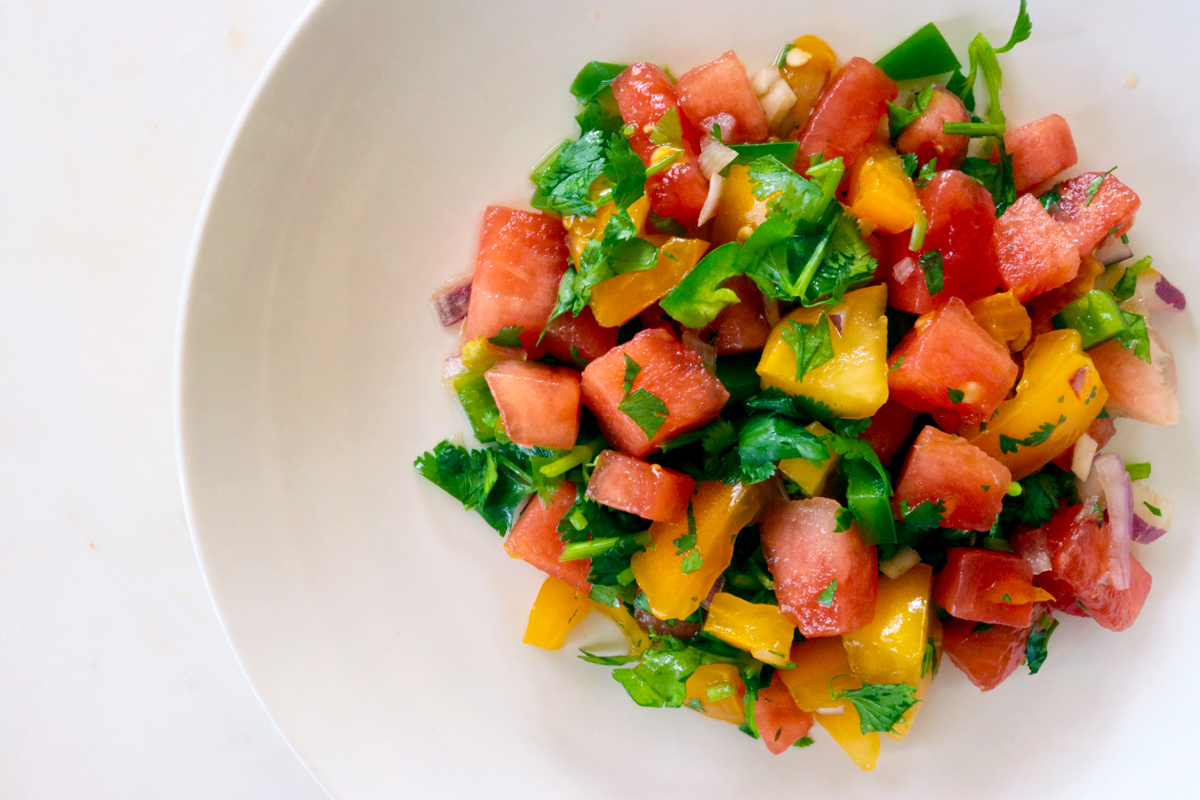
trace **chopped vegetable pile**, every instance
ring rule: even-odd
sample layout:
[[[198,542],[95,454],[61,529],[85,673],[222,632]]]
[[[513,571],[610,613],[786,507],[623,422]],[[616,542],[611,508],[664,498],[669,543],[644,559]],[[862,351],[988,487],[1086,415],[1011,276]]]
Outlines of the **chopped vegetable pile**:
[[[1140,199],[1112,169],[1069,176],[1078,159],[1068,122],[1057,114],[1014,126],[1001,110],[1001,56],[1031,35],[1024,0],[1010,38],[998,49],[981,33],[969,43],[965,67],[934,24],[926,25],[874,63],[857,56],[841,64],[824,40],[805,34],[752,74],[732,51],[676,77],[653,64],[589,63],[569,87],[581,106],[578,137],[554,148],[532,172],[534,212],[493,206],[486,210],[474,275],[442,290],[435,303],[444,325],[463,323],[462,352],[447,363],[446,386],[460,400],[480,449],[444,441],[415,461],[418,470],[503,535],[505,550],[548,574],[531,613],[525,642],[554,650],[591,610],[609,616],[628,638],[628,654],[580,656],[607,667],[637,705],[690,708],[738,727],[776,753],[810,744],[815,722],[865,771],[875,767],[881,735],[906,736],[929,692],[944,652],[980,690],[990,691],[1025,663],[1032,674],[1046,667],[1050,641],[1062,615],[1085,617],[1114,632],[1133,625],[1152,585],[1134,550],[1168,531],[1173,506],[1144,483],[1152,469],[1104,451],[1119,417],[1170,425],[1179,418],[1173,354],[1149,323],[1153,314],[1183,310],[1183,295],[1128,245]]]

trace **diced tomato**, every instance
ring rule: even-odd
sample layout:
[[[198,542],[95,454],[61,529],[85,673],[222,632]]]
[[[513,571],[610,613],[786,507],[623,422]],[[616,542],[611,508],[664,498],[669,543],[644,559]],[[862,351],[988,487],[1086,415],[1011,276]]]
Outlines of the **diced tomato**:
[[[1130,585],[1128,589],[1118,590],[1105,583],[1110,538],[1098,519],[1080,504],[1058,510],[1046,527],[1046,535],[1054,577],[1068,585],[1083,610],[1104,628],[1115,631],[1124,630],[1131,626],[1140,613],[1151,587],[1152,578],[1134,556],[1130,555]]]
[[[887,102],[895,100],[898,93],[896,83],[872,63],[860,57],[854,57],[835,74],[820,98],[799,138],[800,145],[796,167],[802,173],[810,167],[811,156],[820,153],[825,161],[842,156],[847,168],[852,164],[887,112]]]
[[[1077,164],[1077,152],[1070,129],[1065,119],[1055,113],[1005,133],[1004,140],[1006,152],[1012,157],[1013,175],[1016,191],[1022,194],[1038,187],[1059,173]]]
[[[531,346],[541,333],[555,305],[560,280],[567,267],[567,251],[563,223],[555,217],[491,205],[485,212],[478,254],[464,330],[464,341],[493,336],[506,326],[522,327],[521,341]]]
[[[651,464],[612,450],[606,450],[600,454],[588,483],[586,496],[595,502],[625,511],[652,521],[670,522],[685,518],[688,502],[697,485],[692,478],[656,464]]]
[[[1113,175],[1091,172],[1068,180],[1059,185],[1060,202],[1051,213],[1054,219],[1060,223],[1077,245],[1081,255],[1090,256],[1103,239],[1111,235],[1120,236],[1129,230],[1140,207],[1140,197]]]
[[[809,732],[814,723],[813,716],[799,709],[781,678],[780,671],[775,671],[768,687],[759,690],[754,708],[755,719],[762,740],[771,753],[777,755],[783,753]]]
[[[505,540],[504,548],[511,557],[521,559],[585,594],[590,592],[591,584],[586,580],[591,568],[590,558],[565,562],[559,561],[564,545],[556,528],[575,502],[577,491],[575,485],[565,480],[553,497],[549,506],[544,506],[538,497],[533,496]]]
[[[650,131],[670,109],[678,109],[675,87],[659,67],[645,62],[630,66],[614,80],[611,86],[624,122],[632,126],[629,138],[632,147],[646,165],[650,166],[656,146],[650,139]],[[679,112],[683,136],[683,154],[668,168],[647,179],[646,191],[657,214],[675,219],[686,227],[695,227],[708,193],[708,181],[700,170],[696,155],[699,149],[696,131],[683,113]]]
[[[939,251],[942,257],[943,295],[958,297],[967,303],[994,293],[1001,283],[995,243],[996,216],[994,202],[989,192],[978,181],[956,170],[947,170],[937,174],[919,193],[919,199],[929,221],[921,252]],[[916,264],[919,254],[907,250],[907,235],[893,241],[904,248],[900,253],[893,249],[893,257],[899,262],[906,256],[913,260],[906,270],[897,263],[889,277],[889,303],[898,308],[916,313],[924,313],[932,308],[922,269]]]
[[[714,122],[721,122],[721,139],[728,143],[764,142],[768,133],[767,119],[748,77],[746,67],[732,50],[713,61],[694,68],[680,77],[676,90],[680,106],[690,122],[700,131],[706,133],[712,130]]]
[[[951,296],[947,302],[919,319],[890,354],[888,379],[889,397],[917,411],[954,410],[967,424],[985,421],[1004,399],[1016,380],[1018,369],[1007,348],[997,342],[976,321],[963,301]]]
[[[578,434],[581,404],[580,373],[573,369],[523,361],[502,361],[487,371],[485,377],[500,414],[507,436],[515,443],[524,447],[541,447],[563,450],[573,448]]]
[[[971,121],[970,114],[958,96],[939,86],[934,88],[930,102],[919,116],[905,128],[896,141],[897,150],[904,154],[914,153],[922,165],[936,158],[938,171],[955,168],[962,163],[970,139],[966,136],[945,134],[942,129],[945,123],[966,123]]]
[[[594,361],[584,370],[582,382],[583,401],[596,415],[607,439],[628,455],[642,458],[668,438],[705,423],[717,417],[730,395],[711,371],[704,367],[699,355],[684,347],[667,328],[643,330],[627,343],[618,346]],[[643,389],[666,405],[667,416],[655,434],[649,438],[636,421],[619,408],[626,395],[624,386],[627,356],[641,368],[629,389],[631,395]]]
[[[996,240],[1000,274],[1004,285],[1022,302],[1070,282],[1078,274],[1080,259],[1078,248],[1060,224],[1056,222],[1033,195],[1024,195],[1001,216],[996,224]]]
[[[944,652],[980,691],[991,691],[1017,670],[1026,657],[1026,645],[1031,627],[1016,627],[1000,624],[989,625],[962,619],[951,619],[944,622],[943,643]]]
[[[1105,417],[1094,420],[1086,432],[1097,444],[1099,450],[1109,443],[1117,431],[1113,417]],[[1065,470],[1071,471],[1075,445],[1073,445],[1052,461],[1055,465]]]
[[[724,309],[715,321],[717,335],[713,343],[720,355],[741,353],[764,349],[772,328],[766,317],[763,296],[751,279],[745,276],[738,276],[726,282],[724,286],[737,294],[741,301]]]
[[[910,510],[926,500],[936,504],[939,500],[945,504],[942,526],[947,527],[983,531],[990,530],[999,512],[1011,479],[1011,474],[1005,466],[961,437],[943,432],[932,426],[926,426],[916,438],[901,471],[893,501],[898,515],[904,502]]]
[[[858,437],[868,442],[884,466],[889,466],[892,460],[898,453],[910,435],[915,421],[920,413],[890,398],[872,417],[870,426]]]
[[[1140,359],[1133,350],[1127,349],[1114,339],[1087,351],[1109,393],[1105,408],[1114,416],[1125,417],[1154,424],[1167,425],[1176,423],[1179,418],[1179,409],[1175,360],[1168,344],[1158,332],[1150,329],[1148,333],[1150,342],[1149,363]]]
[[[599,325],[589,307],[585,307],[582,313],[577,316],[565,314],[550,322],[546,329],[540,348],[556,358],[567,363],[590,362],[616,346],[619,331],[617,327],[607,328]]]
[[[762,550],[773,578],[780,608],[805,636],[831,636],[858,629],[869,622],[873,616],[878,589],[878,569],[876,549],[863,541],[856,524],[851,523],[849,530],[837,531],[836,513],[841,505],[827,498],[778,502],[769,508],[760,522]]]
[[[1014,554],[974,548],[954,547],[947,549],[947,564],[935,580],[933,596],[940,606],[959,619],[1025,628],[1031,625],[1035,601],[1016,602],[1026,597],[1041,598],[1033,581],[1032,567],[1026,560]],[[1000,593],[1000,597],[991,599],[992,592]],[[1007,595],[1011,602],[1002,599]]]

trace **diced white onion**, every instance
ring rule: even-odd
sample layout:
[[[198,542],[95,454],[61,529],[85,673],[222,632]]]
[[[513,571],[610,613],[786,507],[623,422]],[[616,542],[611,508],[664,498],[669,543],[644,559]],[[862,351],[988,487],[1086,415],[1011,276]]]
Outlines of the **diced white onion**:
[[[775,128],[791,110],[796,103],[797,97],[785,80],[777,80],[770,88],[766,94],[759,99],[770,127]]]
[[[1168,531],[1172,520],[1174,508],[1172,501],[1158,494],[1148,486],[1139,481],[1132,484],[1135,520],[1134,541],[1149,543]],[[1160,513],[1156,514],[1150,510],[1151,505]]]
[[[713,174],[710,179],[709,190],[696,225],[703,225],[714,216],[719,205],[719,201],[723,185],[724,179],[720,174]]]
[[[737,152],[722,143],[710,137],[706,137],[699,156],[698,161],[701,170],[705,177],[711,179],[733,161],[737,156]]]
[[[1091,466],[1098,448],[1098,442],[1085,432],[1075,444],[1072,458],[1071,469],[1080,481],[1086,481],[1089,477]]]
[[[881,572],[894,581],[901,577],[920,562],[920,556],[913,548],[905,547],[890,558],[879,563],[879,568]]]
[[[787,54],[785,58],[787,65],[793,67],[799,67],[806,63],[812,58],[812,54],[798,48],[793,47]]]
[[[845,711],[845,707],[840,705],[839,706],[828,708],[822,708],[816,709],[814,713],[822,715],[842,715]]]
[[[773,65],[768,65],[761,68],[751,76],[751,83],[756,95],[760,97],[768,92],[774,83],[779,80],[780,76],[778,68]]]

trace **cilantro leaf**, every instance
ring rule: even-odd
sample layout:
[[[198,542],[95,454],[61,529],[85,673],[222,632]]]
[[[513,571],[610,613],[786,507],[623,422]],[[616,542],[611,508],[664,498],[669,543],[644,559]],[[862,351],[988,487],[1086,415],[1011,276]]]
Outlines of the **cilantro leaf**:
[[[1125,269],[1121,277],[1112,288],[1112,293],[1117,302],[1123,302],[1131,298],[1136,291],[1137,283],[1137,278],[1152,266],[1152,258],[1147,255]]]
[[[858,220],[851,215],[839,213],[832,225],[827,249],[823,259],[812,276],[801,301],[809,305],[840,302],[846,292],[872,281],[878,263],[870,254],[870,247],[862,238]]]
[[[617,544],[602,553],[591,558],[591,567],[586,580],[594,585],[620,586],[619,576],[630,568],[632,555],[645,550],[645,545],[634,536],[625,536],[617,538]]]
[[[1050,212],[1061,203],[1061,196],[1058,189],[1058,185],[1055,186],[1037,198],[1047,212]]]
[[[721,172],[725,175],[729,165],[748,165],[765,156],[771,156],[785,164],[795,163],[799,148],[799,141],[783,141],[779,142],[753,143],[749,144],[727,144],[737,155],[733,161]]]
[[[837,588],[837,580],[835,577],[818,595],[816,599],[817,603],[823,607],[830,608],[833,606]]]
[[[904,130],[924,112],[932,99],[935,87],[931,85],[914,95],[912,107],[906,108],[887,100],[890,139],[894,142]]]
[[[918,262],[923,272],[928,293],[933,295],[941,292],[944,288],[943,269],[943,256],[939,250],[930,250],[920,255]]]
[[[947,395],[951,402],[956,405],[962,403],[965,397],[964,391],[948,387],[947,390]]]
[[[493,451],[488,449],[470,450],[443,440],[430,452],[423,454],[413,463],[422,475],[463,504],[465,509],[470,510],[483,505],[498,479],[497,465]]]
[[[822,439],[791,420],[773,416],[755,416],[740,430],[738,453],[740,458],[742,480],[747,483],[755,483],[767,480],[775,475],[777,461],[787,458],[803,458],[820,467],[829,457],[829,453]]]
[[[680,650],[648,650],[643,653],[639,664],[631,669],[618,669],[613,672],[613,678],[623,685],[631,697],[638,705],[646,707],[681,707],[686,696],[685,682],[701,664],[701,654],[694,649],[687,648]]]
[[[1019,12],[1009,39],[1005,45],[995,50],[997,54],[1005,53],[1011,50],[1017,44],[1026,40],[1030,37],[1032,30],[1032,23],[1026,8],[1026,0],[1021,0]]]
[[[1016,439],[1000,433],[999,440],[1000,449],[1002,453],[1016,453],[1019,446],[1030,447],[1045,443],[1056,428],[1066,420],[1065,416],[1061,416],[1057,423],[1044,423],[1039,428],[1024,439]]]
[[[611,185],[609,196],[617,209],[624,209],[631,205],[644,195],[647,172],[641,160],[633,150],[627,137],[623,135],[617,134],[611,136],[605,150],[605,162],[601,172]]]
[[[966,159],[961,167],[961,171],[979,181],[992,195],[997,217],[1001,216],[1007,208],[1016,202],[1017,196],[1013,172],[1012,157],[1005,149],[1002,137],[997,137],[998,160],[994,163],[988,159],[970,157]]]
[[[1132,350],[1136,356],[1147,363],[1151,362],[1149,333],[1143,316],[1131,312],[1121,311],[1121,316],[1126,325],[1114,338],[1126,349]]]
[[[1048,642],[1051,635],[1058,626],[1060,621],[1054,619],[1048,614],[1044,614],[1033,627],[1028,637],[1026,645],[1026,663],[1031,674],[1036,674],[1044,663],[1048,655]]]
[[[939,667],[936,644],[932,637],[927,640],[922,660],[921,677],[925,677],[931,673],[936,675]]]
[[[861,733],[865,734],[874,732],[887,733],[892,732],[905,713],[919,701],[914,697],[915,688],[905,683],[891,684],[880,684],[865,683],[859,688],[830,693],[833,700],[848,700],[859,713]]]
[[[720,288],[728,279],[740,274],[735,267],[742,247],[735,242],[729,242],[707,253],[660,302],[660,306],[667,314],[687,327],[702,328],[712,323],[725,308],[738,302],[740,298],[732,289]]]
[[[683,136],[681,122],[677,106],[672,105],[659,119],[650,133],[650,142],[657,146],[681,144]]]
[[[901,501],[900,508],[905,524],[912,530],[922,532],[932,530],[941,526],[946,509],[945,503],[940,499],[935,502],[927,500],[918,503],[916,507],[909,509],[906,502]]]
[[[597,61],[592,61],[585,65],[576,76],[570,86],[570,91],[583,105],[594,99],[605,89],[623,72],[629,67],[625,65],[615,64]]]
[[[605,164],[605,141],[608,134],[595,130],[583,134],[577,141],[565,141],[537,167],[530,177],[536,188],[530,203],[534,208],[558,215],[579,215],[590,216],[595,214],[597,206],[590,196],[592,183],[602,174]]]
[[[1040,471],[1021,479],[1022,494],[1014,497],[1006,495],[1003,501],[1002,526],[1012,527],[1019,523],[1036,529],[1048,523],[1062,501],[1072,503],[1077,501],[1074,474],[1052,465],[1048,465]]]
[[[521,348],[522,344],[519,337],[523,330],[523,326],[504,326],[498,331],[496,335],[488,338],[489,342],[498,346],[508,348]]]
[[[624,397],[628,398],[633,384],[641,370],[641,366],[626,353],[624,356],[625,366],[624,370],[623,391]]]
[[[1090,180],[1085,190],[1085,207],[1089,206],[1093,201],[1102,187],[1105,179],[1109,175],[1117,168],[1115,166],[1107,171],[1098,175]]]
[[[644,389],[636,389],[618,405],[618,409],[636,423],[648,439],[653,439],[668,417],[669,413],[667,407],[659,397]]]
[[[832,359],[834,355],[828,317],[822,313],[815,324],[809,325],[789,319],[782,330],[782,338],[792,351],[796,366],[796,381],[801,381],[808,372],[818,368]]]

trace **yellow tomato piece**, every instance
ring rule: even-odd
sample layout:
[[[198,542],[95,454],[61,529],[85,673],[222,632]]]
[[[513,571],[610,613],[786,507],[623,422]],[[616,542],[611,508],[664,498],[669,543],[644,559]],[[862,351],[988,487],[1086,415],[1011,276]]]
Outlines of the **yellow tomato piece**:
[[[615,211],[615,206],[612,202],[601,205],[594,217],[572,216],[565,216],[562,221],[567,231],[567,241],[569,254],[574,265],[578,268],[582,251],[588,242],[602,235],[608,220]],[[640,236],[644,233],[644,224],[650,208],[648,195],[644,195],[626,209]]]
[[[907,734],[924,704],[924,700],[933,681],[938,672],[941,661],[943,631],[941,621],[934,615],[930,622],[929,636],[933,644],[932,664],[930,670],[920,678],[915,686],[914,697],[918,702],[908,710],[887,735],[894,739],[903,739]]]
[[[655,266],[647,270],[629,272],[616,276],[593,287],[590,304],[597,322],[603,327],[618,327],[628,321],[664,296],[681,281],[700,259],[709,246],[703,240],[669,237],[661,244]]]
[[[685,705],[703,713],[711,718],[740,726],[745,721],[744,710],[745,687],[736,667],[729,664],[708,664],[699,666],[685,683]]]
[[[742,165],[732,165],[723,182],[717,210],[712,224],[711,237],[715,245],[737,241],[744,242],[757,226],[766,219],[768,200],[756,197],[753,191],[754,184],[749,177],[749,167]]]
[[[1003,292],[979,299],[971,303],[968,307],[976,322],[998,342],[1013,352],[1024,349],[1031,337],[1031,318],[1024,307],[1011,292]]]
[[[782,76],[796,96],[796,102],[792,109],[792,116],[796,126],[803,127],[807,122],[812,110],[826,86],[836,63],[836,55],[825,41],[814,35],[805,35],[793,40],[793,47],[808,57],[800,56],[797,60],[803,59],[802,63],[794,66],[786,62],[781,71]]]
[[[553,577],[548,577],[544,582],[531,610],[523,643],[551,650],[561,649],[569,631],[585,618],[591,609],[586,596]]]
[[[489,342],[486,337],[481,337],[465,342],[459,355],[465,372],[483,373],[501,361],[512,360],[526,360],[527,356],[523,349],[515,348],[504,348]]]
[[[819,467],[805,458],[794,458],[781,460],[778,465],[779,469],[790,479],[797,484],[807,497],[815,497],[823,494],[830,478],[840,460],[840,455],[827,449],[830,457]],[[826,435],[831,432],[819,422],[813,422],[804,428],[818,437]]]
[[[692,499],[697,541],[694,547],[681,554],[674,541],[689,535],[687,520],[655,522],[650,528],[652,539],[645,552],[634,554],[631,564],[634,576],[645,595],[652,613],[661,619],[684,619],[696,610],[708,594],[716,580],[730,564],[733,553],[733,543],[739,531],[752,522],[771,495],[770,483],[728,486],[719,481],[708,481],[700,484]],[[700,558],[699,566],[691,572],[683,572],[686,557],[690,568]]]
[[[626,639],[630,648],[630,654],[639,655],[649,646],[650,641],[646,633],[638,623],[635,618],[626,611],[623,605],[612,607],[588,600],[591,607],[614,621]]]
[[[890,147],[881,143],[870,143],[855,161],[850,171],[847,203],[850,213],[871,225],[890,234],[897,234],[912,228],[917,221],[919,206],[916,190],[904,168],[900,156]]]
[[[780,612],[779,605],[751,603],[728,593],[719,592],[714,595],[703,627],[703,631],[734,646],[751,653],[756,659],[778,667],[786,666],[795,628],[794,624]]]
[[[852,677],[850,665],[841,638],[836,636],[809,639],[793,644],[790,655],[795,668],[777,672],[800,710],[814,714],[814,718],[834,739],[858,766],[866,772],[875,768],[880,746],[879,733],[862,734],[858,712],[848,700],[833,701],[831,688],[838,691],[860,687],[863,682]]]
[[[1039,334],[1027,354],[1015,396],[1002,403],[983,431],[971,426],[960,433],[970,442],[1008,467],[1015,481],[1038,470],[1078,440],[1099,414],[1109,396],[1091,359],[1081,348],[1081,335],[1071,328]]]
[[[847,418],[871,417],[888,399],[887,370],[887,319],[883,312],[887,296],[887,286],[875,285],[847,293],[841,302],[831,307],[798,308],[781,321],[771,333],[757,368],[764,387],[776,387],[791,395],[804,395],[828,405],[836,415]],[[800,382],[796,380],[796,357],[782,334],[791,321],[813,326],[823,314],[844,314],[841,334],[831,322],[832,359],[805,374]]]

